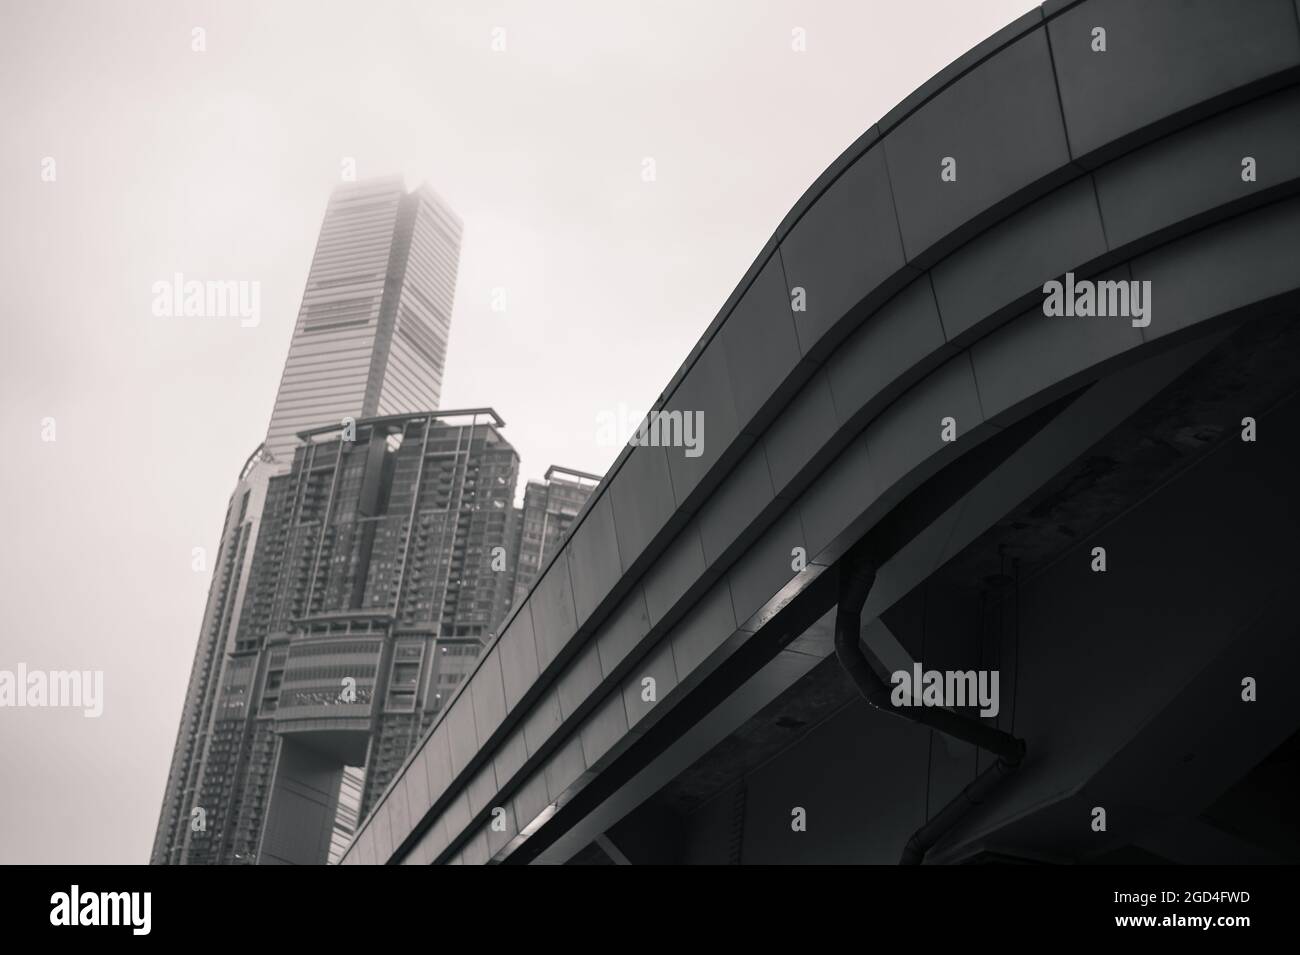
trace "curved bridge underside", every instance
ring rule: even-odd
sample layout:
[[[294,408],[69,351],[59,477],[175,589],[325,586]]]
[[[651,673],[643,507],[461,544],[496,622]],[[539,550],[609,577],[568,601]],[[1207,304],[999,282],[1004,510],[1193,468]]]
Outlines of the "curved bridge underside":
[[[1140,431],[1111,457],[1141,464],[1148,483],[1127,489],[1127,501],[1168,480],[1177,463],[1212,454],[1215,435],[1237,440],[1241,415],[1284,421],[1291,325],[1300,301],[1300,12],[1296,0],[1046,3],[974,48],[895,108],[833,163],[787,216],[656,404],[654,412],[703,413],[705,444],[698,458],[678,447],[630,446],[607,474],[560,551],[362,827],[345,863],[568,861],[673,782],[706,797],[708,771],[724,769],[717,752],[798,682],[806,688],[799,724],[817,725],[840,704],[823,674],[838,562],[850,547],[868,547],[882,565],[862,617],[865,637],[883,659],[910,649],[902,608],[944,568],[984,558],[995,590],[1013,575],[977,548],[1014,513],[1029,528],[1045,488],[1076,501],[1079,459],[1159,405],[1171,461],[1142,458]],[[1080,800],[1093,804],[1126,757],[1118,741],[1084,757],[1053,741],[1087,734],[1087,720],[1036,719],[1032,679],[1014,688],[1031,757],[1004,801],[985,807],[932,858],[959,858],[976,845],[1014,841]],[[935,796],[933,742],[902,721],[863,717],[854,759],[921,780],[908,801],[853,794],[844,811],[897,817],[900,832],[922,823]],[[1044,283],[1073,281],[1116,282],[1145,294],[1146,316],[1047,317]],[[1155,661],[1135,655],[1159,702],[1125,713],[1129,723],[1173,718],[1180,693],[1211,660],[1237,646],[1225,629],[1151,680]],[[1070,545],[1082,549],[1070,561],[1088,572],[1086,537],[1030,542],[1013,555],[1050,572]],[[1216,368],[1211,391],[1253,399],[1170,403],[1171,388]],[[1269,619],[1275,572],[1294,578],[1294,568],[1275,561],[1251,577],[1257,614]],[[1275,745],[1296,729],[1283,722],[1254,730],[1260,746]],[[1245,521],[1271,489],[1238,488]],[[1271,502],[1276,533],[1294,533],[1295,514]],[[1095,593],[1118,617],[1141,601]],[[1093,480],[1095,509],[1115,511]],[[1010,699],[1010,658],[1003,659],[1003,699]],[[1005,729],[1018,715],[1007,702],[997,721]],[[1095,51],[1095,27],[1105,28],[1106,51]],[[1039,696],[1067,695],[1064,678]],[[898,858],[892,834],[879,858]],[[1183,620],[1148,620],[1161,632]],[[949,752],[955,767],[973,753]]]

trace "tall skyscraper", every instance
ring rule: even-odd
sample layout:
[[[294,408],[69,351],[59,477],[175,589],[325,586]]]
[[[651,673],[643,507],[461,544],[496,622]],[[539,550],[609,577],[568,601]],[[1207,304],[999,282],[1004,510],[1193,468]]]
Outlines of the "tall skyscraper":
[[[512,599],[515,603],[526,596],[541,569],[566,536],[574,520],[601,479],[596,475],[552,464],[541,480],[529,480],[526,486],[522,508],[516,511],[513,552],[517,557]]]
[[[462,233],[461,220],[426,185],[406,194],[400,176],[345,185],[336,189],[326,210],[268,430],[266,449],[280,461],[292,456],[297,432],[339,420],[438,408],[440,398]]]
[[[406,194],[399,176],[340,186],[329,199],[266,439],[243,465],[227,509],[151,858],[156,863],[209,860],[254,861],[246,840],[239,853],[214,854],[203,848],[210,810],[233,819],[243,810],[231,801],[242,798],[231,776],[213,776],[207,769],[231,742],[216,730],[224,714],[245,705],[218,690],[238,695],[239,675],[249,664],[249,657],[237,655],[237,644],[271,479],[290,470],[299,431],[341,425],[344,420],[433,409],[439,402],[460,245],[461,222],[426,185]]]

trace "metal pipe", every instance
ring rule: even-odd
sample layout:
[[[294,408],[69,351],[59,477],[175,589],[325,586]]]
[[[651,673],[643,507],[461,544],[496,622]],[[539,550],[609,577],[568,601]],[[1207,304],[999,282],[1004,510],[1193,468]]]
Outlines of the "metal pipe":
[[[900,865],[920,865],[928,851],[972,809],[984,803],[995,788],[1019,767],[1019,761],[1014,763],[1004,758],[999,758],[964,789],[937,814],[910,837],[904,848],[900,861]]]
[[[1024,741],[1005,732],[945,709],[936,707],[896,708],[890,703],[890,688],[876,672],[862,647],[860,638],[861,612],[876,578],[876,566],[870,561],[846,556],[840,563],[840,594],[835,623],[835,647],[838,660],[868,702],[877,709],[927,726],[996,754],[999,759],[911,837],[905,847],[900,864],[919,864],[928,850],[972,808],[983,803],[994,788],[1007,776],[1019,768],[1026,750]]]

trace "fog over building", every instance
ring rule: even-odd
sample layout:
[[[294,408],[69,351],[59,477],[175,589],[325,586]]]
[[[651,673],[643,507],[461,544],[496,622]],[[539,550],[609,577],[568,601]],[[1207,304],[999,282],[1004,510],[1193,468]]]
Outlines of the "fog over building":
[[[400,176],[343,184],[330,196],[264,444],[242,466],[226,514],[151,858],[153,862],[254,861],[265,794],[244,792],[248,774],[266,771],[278,754],[276,736],[234,728],[257,718],[250,680],[269,671],[255,647],[267,642],[262,615],[273,602],[266,588],[280,585],[279,567],[255,562],[264,515],[276,532],[262,548],[293,548],[324,524],[329,535],[356,529],[334,505],[355,488],[316,484],[326,453],[310,446],[296,459],[300,432],[335,427],[377,416],[430,411],[439,402],[460,247],[461,220],[427,185],[406,193]],[[439,626],[445,601],[454,632],[486,631],[509,598],[508,583],[493,584],[486,608],[477,606],[477,592],[462,572],[451,574],[452,555],[434,591],[415,585]],[[308,590],[312,607],[348,608],[354,595],[327,569],[319,584],[333,590]],[[457,471],[432,468],[421,475],[463,490],[467,447]],[[332,510],[309,519],[316,495],[324,495]],[[504,536],[515,479],[511,473],[501,521]],[[285,500],[296,501],[301,510],[287,515],[280,507]],[[277,536],[284,531],[298,536],[291,542]],[[279,616],[275,624],[287,629],[287,618]],[[305,483],[291,488],[293,473]],[[354,511],[357,520],[374,516]],[[352,459],[335,451],[338,462]]]
[[[351,418],[433,409],[439,405],[462,234],[461,220],[426,184],[407,194],[400,177],[386,177],[340,186],[331,197],[322,225],[267,434],[266,449],[277,458],[291,458],[298,431]]]
[[[520,462],[494,409],[438,410],[460,241],[461,220],[425,185],[408,194],[397,176],[341,186],[329,201],[265,441],[245,462],[230,499],[151,859],[155,863],[307,863],[337,861],[357,826],[478,661],[515,599],[528,592],[600,478],[554,465],[525,489],[522,509],[514,507]]]

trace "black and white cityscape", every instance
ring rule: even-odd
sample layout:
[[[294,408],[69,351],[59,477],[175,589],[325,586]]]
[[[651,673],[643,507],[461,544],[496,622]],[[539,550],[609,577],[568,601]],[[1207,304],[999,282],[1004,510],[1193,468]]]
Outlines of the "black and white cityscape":
[[[4,413],[10,453],[0,672],[0,863],[78,865],[979,865],[1052,867],[1285,866],[1300,863],[1300,627],[1293,603],[1300,557],[1300,0],[982,0],[978,3],[457,4],[402,6],[224,4],[5,4],[6,159]],[[1245,900],[1164,897],[1177,926],[1249,927]],[[105,924],[107,909],[76,887],[52,903],[51,925]],[[1148,906],[1132,877],[1094,906],[1105,920]],[[1240,889],[1221,877],[1179,889]]]

